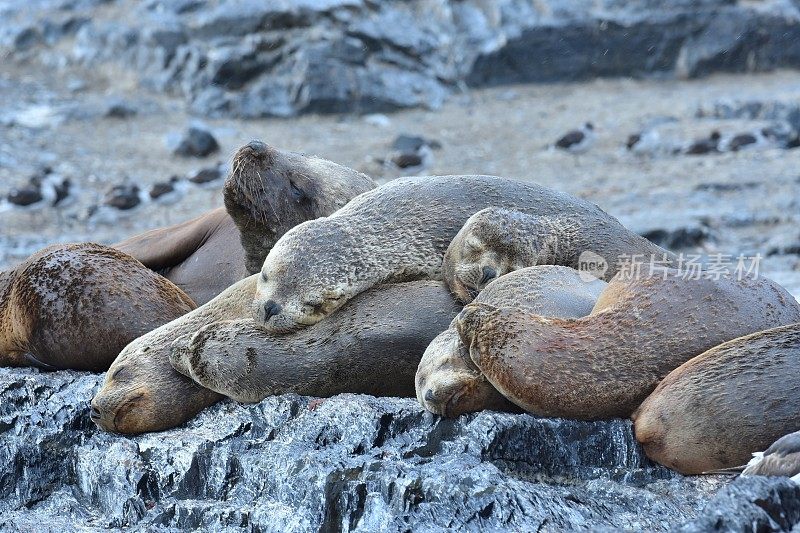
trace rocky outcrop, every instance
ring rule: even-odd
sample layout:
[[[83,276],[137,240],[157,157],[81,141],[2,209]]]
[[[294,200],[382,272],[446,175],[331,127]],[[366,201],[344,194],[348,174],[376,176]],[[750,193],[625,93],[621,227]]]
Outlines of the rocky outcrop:
[[[713,493],[728,480],[717,477],[684,478],[648,461],[634,440],[628,421],[586,423],[488,412],[447,420],[425,413],[413,400],[343,395],[310,405],[308,398],[292,395],[273,397],[255,405],[217,404],[180,428],[131,438],[102,432],[91,423],[86,407],[103,376],[74,372],[41,373],[30,369],[0,369],[0,530],[40,531],[43,523],[57,531],[90,531],[108,527],[269,531],[365,530],[371,531],[515,529],[549,531],[665,530],[691,520],[695,532],[714,509],[702,510]],[[741,499],[769,497],[772,518],[783,505],[788,512],[781,525],[793,523],[800,497],[781,480],[757,481],[720,493],[720,507]],[[758,510],[746,511],[725,519],[743,523]]]
[[[183,96],[194,112],[212,116],[288,116],[304,112],[372,112],[415,106],[437,107],[451,94],[468,86],[576,80],[602,76],[674,75],[692,77],[719,71],[755,71],[800,66],[800,7],[790,0],[739,2],[735,0],[680,0],[633,2],[606,0],[591,2],[552,0],[409,0],[386,2],[363,0],[287,0],[264,2],[253,0],[115,0],[49,0],[32,5],[25,0],[10,0],[0,11],[0,57],[34,58],[60,68],[74,64],[117,64],[134,70],[143,86]]]

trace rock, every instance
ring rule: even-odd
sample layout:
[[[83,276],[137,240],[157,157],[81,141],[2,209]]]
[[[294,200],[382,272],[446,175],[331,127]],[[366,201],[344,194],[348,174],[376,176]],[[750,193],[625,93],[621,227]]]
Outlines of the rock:
[[[421,155],[413,152],[409,153],[404,153],[398,154],[392,157],[391,161],[399,168],[403,169],[413,167],[421,166],[423,162],[423,159]]]
[[[211,183],[221,179],[224,176],[222,171],[219,166],[215,167],[204,168],[198,171],[189,177],[188,181],[197,185],[203,185]]]
[[[124,211],[132,209],[137,206],[142,202],[139,186],[134,184],[123,184],[112,187],[106,194],[103,201],[103,205],[119,210]]]
[[[9,0],[0,17],[0,54],[61,65],[78,65],[91,68],[104,63],[116,63],[134,71],[143,87],[182,96],[193,112],[209,116],[290,116],[307,112],[379,113],[412,106],[435,108],[467,87],[534,82],[560,82],[606,76],[677,75],[694,77],[720,71],[757,71],[800,66],[800,6],[789,0],[742,2],[728,0],[623,2],[616,0],[586,2],[496,0],[409,0],[402,2],[378,2],[362,0],[310,0],[261,2],[254,0],[209,1],[203,0],[116,0],[114,20],[95,14],[100,0],[59,0],[37,3]]]
[[[641,235],[656,244],[669,250],[678,250],[690,248],[698,248],[711,238],[711,234],[707,227],[699,225],[695,226],[680,226],[672,228],[660,228],[654,229],[641,233]]]
[[[674,530],[677,533],[695,533],[717,531],[735,532],[768,531],[793,531],[800,523],[800,486],[786,478],[750,477],[740,477],[728,486],[723,488],[709,503],[696,519]]]
[[[104,114],[107,117],[124,119],[135,115],[139,112],[135,107],[122,100],[112,100],[108,105]]]
[[[185,157],[205,157],[216,152],[220,149],[218,142],[208,130],[194,126],[189,128],[177,142],[177,144],[173,149],[173,154]]]
[[[423,138],[425,137],[401,134],[393,141],[391,148],[396,151],[403,153],[414,152],[418,152],[425,146],[435,150],[441,149],[442,145],[439,141]]]
[[[0,530],[40,530],[43,523],[63,531],[126,527],[141,530],[207,529],[214,530],[240,528],[265,531],[311,531],[352,530],[374,531],[445,530],[636,530],[663,531],[693,519],[704,520],[700,511],[726,478],[714,477],[684,478],[648,461],[635,441],[628,421],[580,422],[487,412],[446,420],[427,413],[413,400],[343,394],[320,402],[294,395],[276,396],[250,406],[223,401],[177,429],[130,438],[98,431],[88,416],[89,401],[100,385],[103,376],[70,371],[46,373],[31,369],[0,369]],[[787,518],[794,511],[788,496],[769,501],[774,510],[786,504]]]

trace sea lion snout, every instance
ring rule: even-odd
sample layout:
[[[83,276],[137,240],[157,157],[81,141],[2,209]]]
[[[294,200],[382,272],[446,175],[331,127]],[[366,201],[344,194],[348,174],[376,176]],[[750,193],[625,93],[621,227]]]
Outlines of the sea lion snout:
[[[255,154],[261,156],[269,154],[269,148],[267,144],[259,140],[251,140],[246,146]]]
[[[264,310],[264,322],[269,321],[271,317],[277,315],[281,312],[282,308],[278,303],[273,300],[267,300],[264,304],[263,308]]]

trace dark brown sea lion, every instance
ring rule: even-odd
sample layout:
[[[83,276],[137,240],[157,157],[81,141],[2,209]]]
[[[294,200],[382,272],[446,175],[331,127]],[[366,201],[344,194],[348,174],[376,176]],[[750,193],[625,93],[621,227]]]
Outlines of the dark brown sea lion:
[[[356,196],[376,187],[376,183],[364,174],[321,158],[298,153],[279,150],[260,141],[254,140],[240,148],[233,157],[231,168],[223,189],[225,205],[240,231],[242,245],[246,252],[248,271],[252,274],[260,271],[266,256],[276,241],[291,228],[303,222],[332,214]]]
[[[670,372],[633,415],[636,436],[650,458],[685,474],[697,474],[744,464],[754,450],[763,450],[781,436],[800,429],[800,324],[793,324],[758,332],[723,343],[697,356]],[[775,443],[765,454],[763,462],[745,471],[749,474],[796,475],[800,472],[800,434]],[[794,444],[794,451],[787,453],[784,445]]]
[[[646,263],[657,262],[664,267],[676,258],[673,254],[629,230],[613,217],[587,217],[569,212],[556,216],[536,216],[512,210],[492,207],[480,211],[471,216],[450,244],[444,257],[444,277],[451,289],[461,301],[468,303],[490,281],[509,272],[525,267],[544,264],[563,265],[584,271],[608,282],[614,276],[622,265],[636,261]]]
[[[126,344],[145,333],[194,309],[196,305],[186,294],[168,280],[156,274],[131,257],[110,247],[89,243],[50,246],[34,254],[14,269],[0,274],[0,366],[36,366],[47,369],[106,370]]]
[[[290,392],[325,397],[346,392],[369,394],[379,396],[414,396],[414,373],[426,346],[438,334],[445,329],[461,307],[452,297],[443,282],[418,281],[378,286],[357,296],[326,320],[287,336],[275,336],[261,329],[250,318],[212,324],[179,339],[173,346],[172,363],[175,368],[201,385],[241,402],[256,402],[268,396]]]
[[[548,216],[575,215],[588,221],[605,221],[611,217],[597,206],[584,200],[531,183],[489,176],[435,176],[414,178],[402,178],[360,195],[331,216],[303,223],[286,233],[275,245],[265,260],[254,306],[254,320],[272,332],[285,333],[317,322],[340,307],[354,296],[379,284],[423,279],[442,280],[442,259],[449,244],[471,215],[488,206],[505,207],[533,215]]]
[[[428,411],[450,417],[485,409],[509,411],[520,410],[498,392],[471,360],[468,349],[461,341],[454,321],[447,330],[436,337],[427,348],[417,370],[415,381],[417,399]],[[586,274],[568,267],[544,265],[520,269],[500,277],[487,285],[474,302],[523,308],[544,316],[578,318],[589,314],[607,283],[597,279],[586,281]]]
[[[663,273],[629,279],[618,274],[601,295],[589,316],[576,319],[545,318],[527,310],[476,303],[466,306],[456,321],[462,340],[469,348],[472,361],[502,394],[519,406],[536,415],[582,419],[599,419],[629,416],[668,373],[698,354],[728,340],[762,330],[800,321],[800,304],[780,286],[765,278],[704,275],[686,279],[680,271],[670,269]]]
[[[183,335],[195,332],[208,324],[248,316],[255,289],[256,276],[251,276],[231,286],[210,302],[175,320],[139,337],[126,346],[108,370],[103,386],[93,399],[91,417],[102,429],[128,434],[162,430],[177,426],[190,419],[203,409],[220,400],[223,396],[199,386],[173,369],[169,360],[171,346],[174,340]]]
[[[161,274],[183,290],[199,305],[205,304],[231,285],[247,276],[244,251],[239,242],[239,232],[233,220],[223,208],[217,208],[185,222],[166,227],[154,229],[112,245],[115,248],[137,259],[148,268]]]

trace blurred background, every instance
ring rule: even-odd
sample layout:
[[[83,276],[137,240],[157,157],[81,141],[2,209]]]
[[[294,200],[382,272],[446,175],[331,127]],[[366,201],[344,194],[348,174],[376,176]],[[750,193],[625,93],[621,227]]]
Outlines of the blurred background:
[[[316,154],[355,168],[383,181],[402,175],[481,173],[531,180],[587,198],[657,243],[687,254],[763,255],[759,270],[800,296],[800,74],[800,3],[789,0],[495,0],[5,0],[0,3],[0,269],[9,267],[49,243],[89,240],[110,243],[150,228],[179,222],[222,204],[220,191],[232,151],[254,138],[281,148]]]

